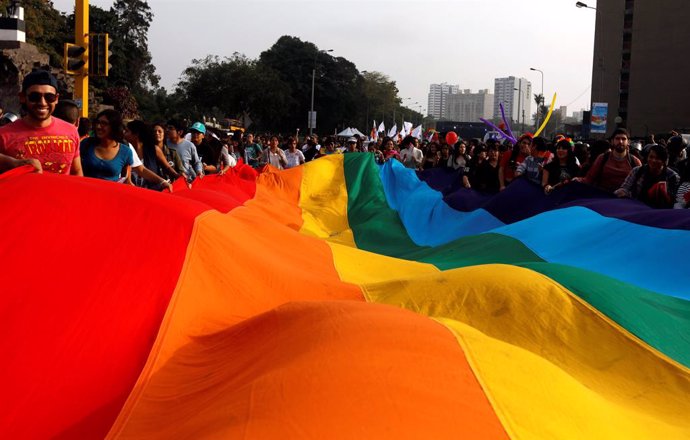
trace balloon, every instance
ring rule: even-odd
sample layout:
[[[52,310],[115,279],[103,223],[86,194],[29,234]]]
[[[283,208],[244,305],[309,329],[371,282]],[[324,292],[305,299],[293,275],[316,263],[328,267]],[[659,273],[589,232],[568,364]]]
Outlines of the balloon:
[[[553,110],[554,109],[557,95],[558,94],[554,93],[551,105],[548,112],[546,117],[540,127],[534,135],[534,137],[538,137],[539,135],[543,130],[546,126],[552,114]]]
[[[459,139],[457,134],[453,131],[451,131],[447,133],[445,139],[447,144],[450,145],[454,145],[458,140]]]
[[[512,131],[509,123],[507,119],[506,118],[503,104],[502,101],[499,105],[502,117],[502,119],[505,124],[507,129],[507,133],[509,137],[509,139],[515,139],[515,137]]]
[[[493,130],[498,132],[500,136],[511,141],[514,145],[518,141],[513,137],[512,137],[507,134],[493,123],[483,118],[480,118],[480,120],[490,127]]]
[[[498,132],[500,136],[506,139],[511,141],[514,145],[517,141],[512,131],[509,123],[506,117],[504,107],[502,102],[499,105],[502,117],[502,121],[498,127],[494,124],[484,118],[480,118],[480,120],[490,127],[493,130]]]

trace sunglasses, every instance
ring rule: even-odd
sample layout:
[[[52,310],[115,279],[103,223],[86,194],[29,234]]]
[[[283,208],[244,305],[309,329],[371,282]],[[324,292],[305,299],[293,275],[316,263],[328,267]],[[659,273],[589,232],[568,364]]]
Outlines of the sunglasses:
[[[28,101],[35,103],[39,103],[44,98],[45,102],[50,104],[56,102],[58,95],[54,93],[48,93],[32,92],[27,95]]]

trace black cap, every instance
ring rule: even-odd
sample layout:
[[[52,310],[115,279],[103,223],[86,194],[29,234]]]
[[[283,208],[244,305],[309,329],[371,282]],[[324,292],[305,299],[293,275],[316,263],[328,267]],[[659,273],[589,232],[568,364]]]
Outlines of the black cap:
[[[35,70],[25,76],[22,83],[22,91],[24,92],[32,86],[37,85],[48,85],[54,87],[57,92],[58,87],[57,80],[51,73],[45,70]]]

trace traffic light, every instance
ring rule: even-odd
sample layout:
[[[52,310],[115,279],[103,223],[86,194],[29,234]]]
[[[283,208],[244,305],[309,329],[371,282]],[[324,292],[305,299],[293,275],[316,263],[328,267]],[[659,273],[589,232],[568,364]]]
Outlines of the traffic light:
[[[112,67],[109,63],[111,41],[108,33],[97,33],[89,35],[89,76],[108,76],[109,70]]]
[[[87,57],[86,48],[73,43],[64,43],[64,69],[67,74],[76,75],[83,73],[85,65],[87,64]]]

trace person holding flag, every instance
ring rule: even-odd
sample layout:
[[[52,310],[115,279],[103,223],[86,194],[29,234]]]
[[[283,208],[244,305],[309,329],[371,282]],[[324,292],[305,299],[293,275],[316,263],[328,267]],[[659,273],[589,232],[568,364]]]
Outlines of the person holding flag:
[[[375,120],[374,119],[373,123],[370,136],[370,140],[375,142],[378,138],[378,133]]]
[[[377,131],[379,133],[384,133],[385,136],[385,125],[383,121],[379,124]]]
[[[401,145],[400,160],[406,168],[415,169],[422,169],[424,159],[422,151],[417,146],[417,139],[409,134],[402,141]]]
[[[389,138],[395,138],[396,135],[398,131],[397,130],[397,124],[394,124],[392,128],[389,130],[388,135]]]

